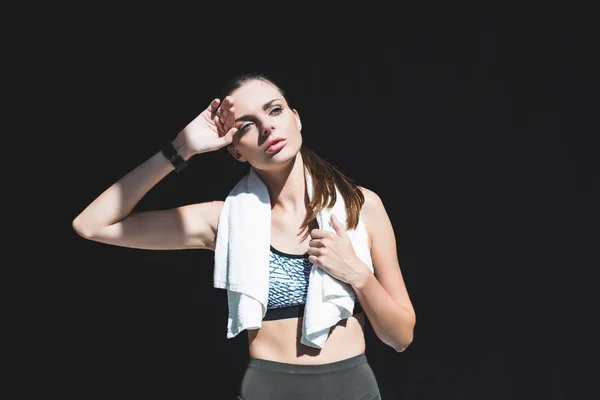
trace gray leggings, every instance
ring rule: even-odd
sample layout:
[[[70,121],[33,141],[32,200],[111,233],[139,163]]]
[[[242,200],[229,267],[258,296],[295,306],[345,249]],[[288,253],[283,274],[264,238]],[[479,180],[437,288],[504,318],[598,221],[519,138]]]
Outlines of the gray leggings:
[[[284,363],[254,358],[250,358],[248,365],[242,380],[238,400],[381,400],[376,379],[364,353],[341,361],[317,365],[301,365]]]

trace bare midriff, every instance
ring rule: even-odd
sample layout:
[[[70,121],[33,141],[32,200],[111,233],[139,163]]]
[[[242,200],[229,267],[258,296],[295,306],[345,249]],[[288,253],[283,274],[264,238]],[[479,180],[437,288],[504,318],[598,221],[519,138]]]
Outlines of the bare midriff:
[[[312,365],[329,363],[343,360],[360,354],[365,351],[364,325],[364,313],[361,312],[339,322],[331,328],[329,335],[322,350],[301,344],[300,339],[302,331],[302,317],[263,321],[261,328],[254,330],[248,330],[249,348],[249,357],[285,363]]]

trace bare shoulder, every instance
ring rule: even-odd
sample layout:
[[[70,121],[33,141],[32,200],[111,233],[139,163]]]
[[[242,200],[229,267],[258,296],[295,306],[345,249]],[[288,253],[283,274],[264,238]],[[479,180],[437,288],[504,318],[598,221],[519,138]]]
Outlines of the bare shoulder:
[[[367,231],[369,239],[369,246],[373,251],[373,245],[374,241],[379,240],[383,236],[393,236],[393,229],[381,197],[373,190],[360,186],[360,189],[364,196],[365,200],[361,210],[361,218]]]
[[[365,201],[362,208],[361,212],[366,224],[368,220],[378,218],[382,216],[387,216],[386,210],[382,200],[380,196],[374,191],[365,187],[359,186],[360,189],[363,194]]]

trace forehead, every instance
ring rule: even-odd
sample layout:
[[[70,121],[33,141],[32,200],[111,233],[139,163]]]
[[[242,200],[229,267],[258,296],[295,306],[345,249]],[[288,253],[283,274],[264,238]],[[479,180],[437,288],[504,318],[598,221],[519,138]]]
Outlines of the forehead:
[[[234,104],[237,112],[244,113],[262,109],[263,105],[269,101],[280,98],[283,99],[283,97],[277,88],[270,83],[258,80],[254,80],[246,83],[231,94],[234,100]]]

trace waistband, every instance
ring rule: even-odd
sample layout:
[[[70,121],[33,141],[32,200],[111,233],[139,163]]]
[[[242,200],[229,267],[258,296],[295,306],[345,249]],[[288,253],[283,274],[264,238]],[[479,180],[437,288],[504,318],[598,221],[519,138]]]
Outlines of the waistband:
[[[361,353],[361,354],[342,360],[324,364],[309,365],[299,364],[285,363],[269,360],[261,359],[250,357],[248,367],[264,369],[275,372],[294,373],[298,374],[323,373],[343,370],[355,367],[362,364],[367,363],[366,353]]]

